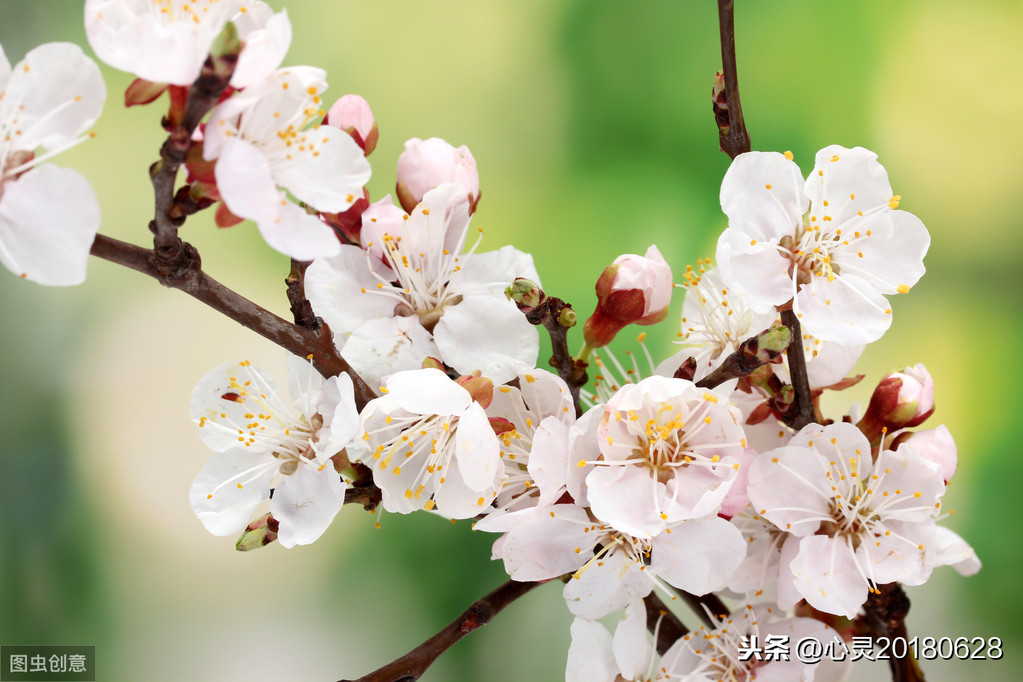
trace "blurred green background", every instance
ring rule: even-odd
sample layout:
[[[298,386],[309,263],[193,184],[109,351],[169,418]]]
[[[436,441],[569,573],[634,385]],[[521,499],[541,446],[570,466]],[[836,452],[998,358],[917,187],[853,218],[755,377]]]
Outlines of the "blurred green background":
[[[238,554],[231,539],[207,535],[188,507],[187,488],[209,455],[188,418],[188,396],[197,379],[219,363],[246,358],[284,378],[282,352],[190,299],[120,267],[93,260],[86,285],[68,290],[44,289],[0,271],[0,474],[0,644],[96,644],[101,680],[332,680],[363,675],[417,645],[504,578],[501,566],[488,560],[492,538],[432,517],[385,516],[378,531],[370,514],[348,507],[313,546]],[[1020,680],[1021,594],[1018,577],[1023,555],[1017,505],[1023,469],[1015,437],[1021,300],[1020,234],[1023,203],[1023,5],[1015,1],[805,2],[738,2],[736,25],[742,102],[755,150],[792,150],[805,171],[823,145],[864,146],[878,153],[905,208],[920,216],[933,235],[927,274],[911,294],[894,299],[894,326],[860,361],[866,382],[829,402],[833,417],[865,398],[884,371],[922,361],[936,378],[938,409],[929,425],[947,424],[959,445],[960,469],[945,499],[958,513],[946,522],[974,544],[985,568],[971,579],[940,568],[927,585],[912,589],[911,635],[1002,637],[1007,657],[999,662],[924,663],[929,680]],[[349,91],[364,95],[374,108],[381,134],[370,188],[374,201],[393,189],[395,162],[406,138],[438,136],[470,147],[479,164],[483,201],[473,223],[486,228],[483,251],[511,243],[533,253],[546,290],[590,313],[596,277],[615,256],[657,244],[676,272],[713,252],[723,221],[717,193],[729,159],[719,151],[708,95],[720,61],[715,3],[690,1],[512,0],[473,3],[351,0],[329,4],[305,0],[287,6],[295,36],[286,64],[319,65],[329,73],[328,102]],[[131,76],[104,68],[109,96],[95,139],[56,160],[87,175],[101,200],[104,234],[145,244],[153,199],[146,172],[164,138],[158,124],[165,102],[126,111],[121,100]],[[563,678],[570,620],[555,584],[537,589],[439,660],[424,680],[555,680]],[[266,247],[251,224],[218,231],[204,214],[182,229],[215,277],[284,316],[286,260]],[[38,43],[64,39],[86,46],[79,3],[0,1],[0,43],[13,63]],[[678,316],[648,331],[648,343],[658,360],[671,352]],[[887,679],[884,668],[862,667],[855,679]]]

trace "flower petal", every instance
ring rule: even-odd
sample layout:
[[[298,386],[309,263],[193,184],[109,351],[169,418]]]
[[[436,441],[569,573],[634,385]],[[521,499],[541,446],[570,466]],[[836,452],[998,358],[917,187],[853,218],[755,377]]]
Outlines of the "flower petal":
[[[652,540],[651,569],[660,577],[676,587],[695,595],[702,595],[723,587],[733,572],[739,567],[746,555],[746,542],[738,528],[729,522],[717,517],[693,519],[672,527]]]
[[[190,504],[199,519],[209,532],[220,537],[241,531],[248,523],[257,506],[269,496],[270,484],[278,469],[278,464],[272,457],[255,455],[249,450],[235,448],[214,454],[196,477],[189,493]]]
[[[808,202],[802,191],[803,178],[797,165],[778,152],[748,152],[735,157],[722,182],[720,197],[722,209],[729,218],[729,227],[759,241],[778,239],[792,233],[806,211]]]
[[[3,195],[0,199],[0,261],[14,273],[41,284],[55,286],[75,285],[84,281],[89,252],[100,223],[100,211],[98,202],[88,181],[76,171],[45,164],[26,172],[18,178],[3,183]]]
[[[343,505],[346,485],[334,469],[330,461],[319,463],[307,461],[300,464],[292,475],[283,477],[270,502],[270,512],[280,523],[278,539],[282,546],[290,548],[297,544],[310,544],[321,536]]]
[[[421,325],[416,317],[391,317],[369,320],[354,330],[342,347],[341,354],[370,386],[378,386],[383,377],[401,371],[421,368],[425,357],[438,357],[440,353],[432,337]]]
[[[472,489],[478,491],[486,491],[497,486],[498,478],[503,471],[500,456],[500,446],[483,408],[473,401],[459,418],[458,425],[455,436],[456,460],[458,468],[466,484]]]
[[[804,190],[811,203],[811,215],[823,224],[825,215],[832,224],[841,227],[845,223],[856,218],[858,212],[865,213],[887,205],[893,195],[887,173],[882,165],[878,163],[876,154],[861,147],[847,149],[838,145],[831,145],[820,150],[816,155],[814,168],[806,180]]]

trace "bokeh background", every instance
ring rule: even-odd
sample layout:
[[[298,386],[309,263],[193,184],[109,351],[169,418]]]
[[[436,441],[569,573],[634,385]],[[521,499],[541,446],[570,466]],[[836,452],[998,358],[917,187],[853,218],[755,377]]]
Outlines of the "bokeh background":
[[[209,456],[187,416],[189,391],[206,371],[226,361],[248,358],[284,379],[282,352],[185,296],[125,269],[94,260],[86,284],[70,290],[44,289],[0,271],[0,644],[95,644],[102,680],[332,680],[363,675],[416,645],[505,578],[501,566],[489,560],[490,537],[433,517],[384,515],[380,530],[360,508],[345,508],[320,542],[288,551],[275,545],[246,555],[205,532],[186,503],[191,480]],[[930,680],[1019,680],[1023,552],[1019,524],[1023,462],[1018,437],[1023,186],[1023,5],[1012,0],[963,3],[954,0],[797,2],[739,2],[736,22],[742,102],[755,149],[792,152],[805,171],[825,144],[862,145],[877,152],[906,208],[920,216],[933,235],[927,274],[910,295],[895,298],[892,331],[865,351],[858,370],[869,378],[830,402],[833,417],[867,396],[883,372],[922,361],[937,379],[937,410],[930,425],[947,424],[959,445],[960,469],[945,498],[958,513],[946,522],[974,544],[985,566],[973,579],[940,568],[924,587],[912,588],[911,635],[1002,637],[1006,657],[998,662],[924,663]],[[498,0],[475,3],[360,0],[326,3],[299,0],[287,6],[296,36],[286,62],[327,68],[332,98],[357,91],[373,105],[381,133],[370,189],[374,200],[393,190],[395,162],[406,138],[438,136],[470,147],[479,164],[484,199],[473,222],[485,228],[484,251],[509,243],[533,253],[547,291],[572,302],[583,316],[593,309],[595,278],[615,256],[657,244],[676,272],[712,252],[724,222],[717,193],[729,160],[719,151],[708,95],[720,59],[715,2],[706,1]],[[95,139],[56,160],[87,175],[103,206],[103,233],[145,244],[153,199],[146,171],[164,137],[158,123],[165,103],[125,110],[121,98],[131,76],[104,68],[109,96]],[[563,677],[570,619],[555,584],[537,589],[439,660],[425,680],[556,680]],[[266,247],[251,224],[220,231],[202,214],[190,220],[181,234],[199,248],[210,274],[285,316],[286,260]],[[85,45],[80,3],[1,0],[0,43],[13,63],[38,43],[63,39]],[[648,345],[659,359],[672,352],[676,315],[648,331]],[[863,667],[857,680],[886,679],[884,668]]]

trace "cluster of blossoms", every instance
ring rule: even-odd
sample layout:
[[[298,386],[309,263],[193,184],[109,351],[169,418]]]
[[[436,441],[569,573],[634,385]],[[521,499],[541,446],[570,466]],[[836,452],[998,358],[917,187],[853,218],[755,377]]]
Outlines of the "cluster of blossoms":
[[[773,632],[826,639],[855,631],[851,624],[882,584],[921,585],[938,565],[973,574],[980,564],[965,541],[939,525],[943,494],[956,469],[956,447],[947,428],[917,429],[934,411],[934,382],[921,364],[883,378],[862,414],[854,407],[836,423],[819,415],[818,396],[859,382],[851,373],[865,344],[879,339],[893,322],[888,296],[907,292],[922,277],[930,237],[919,219],[903,210],[873,152],[827,146],[805,182],[790,153],[746,153],[737,157],[723,180],[720,201],[728,220],[714,259],[686,268],[679,352],[645,373],[601,376],[581,403],[579,374],[624,327],[664,322],[675,285],[671,267],[656,247],[617,258],[596,280],[597,306],[583,326],[583,349],[555,374],[538,367],[538,324],[564,332],[576,322],[569,305],[552,312],[530,255],[510,246],[482,252],[482,230],[469,229],[481,196],[476,163],[470,151],[436,138],[409,140],[397,164],[395,193],[371,204],[366,185],[379,132],[366,100],[350,94],[324,109],[325,73],[308,66],[279,68],[292,38],[288,17],[255,0],[141,3],[87,0],[85,12],[89,40],[100,59],[139,76],[125,95],[128,105],[146,104],[169,92],[168,129],[180,123],[210,55],[229,51],[236,60],[227,88],[192,135],[187,161],[190,201],[215,208],[222,227],[252,219],[271,248],[304,263],[305,296],[354,373],[324,378],[305,360],[290,355],[287,398],[264,371],[245,362],[222,365],[199,380],[190,412],[213,456],[195,479],[189,501],[202,524],[215,535],[241,534],[238,547],[309,544],[321,536],[345,503],[348,487],[377,488],[382,509],[399,515],[425,510],[497,535],[492,551],[514,581],[565,580],[563,596],[573,616],[568,679],[842,679],[849,666],[737,659],[741,638]],[[0,260],[16,274],[46,284],[80,283],[99,220],[95,197],[81,175],[39,162],[77,141],[98,115],[105,93],[96,66],[73,45],[53,44],[36,49],[12,69],[1,62]],[[651,597],[705,596],[720,590],[755,601],[732,615],[710,614],[713,626],[677,639],[657,655],[646,634]],[[802,364],[815,422],[792,428]],[[354,374],[379,389],[364,405],[356,399]],[[613,636],[596,619],[618,615]],[[733,366],[740,355],[752,363],[739,373]]]

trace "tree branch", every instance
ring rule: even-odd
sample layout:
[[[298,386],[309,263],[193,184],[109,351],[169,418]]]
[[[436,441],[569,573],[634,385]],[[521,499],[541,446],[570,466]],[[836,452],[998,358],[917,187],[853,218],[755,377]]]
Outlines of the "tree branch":
[[[905,641],[909,641],[905,620],[910,606],[908,598],[898,582],[880,585],[878,590],[869,594],[862,617],[874,637],[901,638]],[[888,661],[893,682],[924,682],[925,678],[916,659],[912,656],[912,649],[907,647],[906,657],[898,658],[892,653]]]
[[[323,324],[322,320],[316,316],[305,294],[304,277],[306,270],[310,263],[291,259],[291,270],[285,281],[287,288],[287,294],[296,325],[308,328],[316,329],[318,325]]]
[[[719,137],[721,149],[733,159],[740,154],[751,150],[750,138],[744,122],[739,93],[735,51],[734,20],[734,0],[718,0],[720,38],[723,69],[724,91],[727,109],[728,124],[727,129],[719,125]]]
[[[510,580],[473,604],[441,631],[402,657],[367,675],[360,678],[354,682],[411,682],[418,679],[434,661],[457,641],[487,623],[508,605],[543,583],[537,582],[519,582]],[[340,682],[352,682],[347,679]]]
[[[359,409],[376,396],[374,392],[339,354],[333,342],[329,328],[324,324],[315,329],[304,328],[286,321],[221,284],[202,271],[198,252],[189,244],[182,242],[182,255],[175,269],[167,273],[165,263],[160,263],[155,251],[136,246],[98,233],[91,250],[92,255],[127,267],[154,278],[163,285],[186,293],[299,357],[312,356],[313,365],[325,378],[347,372],[354,384],[356,403]]]
[[[802,339],[801,325],[794,310],[790,309],[781,312],[782,323],[790,330],[792,341],[787,350],[787,355],[790,377],[790,381],[794,391],[795,397],[784,417],[785,424],[798,431],[808,424],[816,422],[812,396],[809,385]]]
[[[657,652],[662,655],[679,639],[690,632],[676,614],[672,612],[653,590],[643,600],[647,616],[647,629],[652,633],[656,632],[657,638],[655,644]]]
[[[712,372],[695,384],[704,388],[713,388],[731,379],[746,377],[762,366],[778,359],[785,350],[791,347],[791,331],[786,327],[772,327],[757,335],[747,339]]]
[[[720,626],[720,621],[724,619],[729,615],[730,611],[717,595],[711,593],[701,596],[693,595],[684,591],[678,590],[679,594],[685,602],[700,618],[708,628],[714,629]]]

